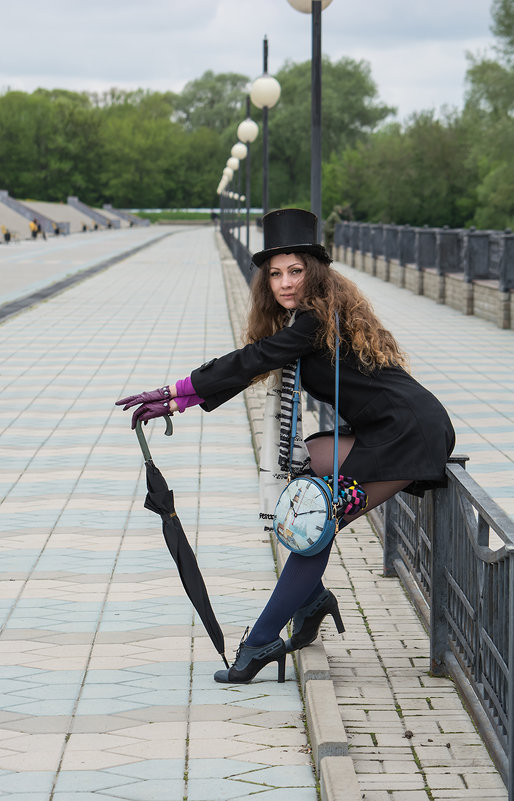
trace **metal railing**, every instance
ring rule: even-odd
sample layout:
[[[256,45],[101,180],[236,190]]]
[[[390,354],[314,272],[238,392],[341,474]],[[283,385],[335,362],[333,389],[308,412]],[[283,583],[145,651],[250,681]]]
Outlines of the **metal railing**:
[[[514,235],[510,229],[503,231],[490,230],[435,228],[352,222],[341,222],[335,226],[334,245],[354,252],[369,253],[373,258],[382,257],[388,261],[394,259],[402,265],[413,264],[420,270],[434,268],[438,274],[463,273],[465,281],[470,282],[480,279],[497,281],[500,292],[507,292],[514,287]]]
[[[369,514],[382,540],[384,575],[399,577],[429,630],[431,672],[438,676],[450,674],[455,681],[508,789],[509,801],[514,801],[514,523],[464,469],[467,457],[453,456],[446,466],[448,487],[427,492],[422,499],[402,492]],[[249,284],[251,276],[251,255],[227,225],[222,227],[223,236]],[[333,429],[333,409],[308,397],[308,408],[318,411],[320,430]]]
[[[423,500],[401,492],[373,513],[375,525],[383,539],[385,576],[399,576],[426,623],[430,638],[431,671],[435,675],[450,674],[455,681],[509,791],[509,801],[514,799],[514,523],[468,474],[464,468],[465,457],[454,457],[447,465],[448,488],[427,492]]]
[[[231,252],[248,284],[250,285],[255,269],[252,265],[252,257],[250,252],[238,236],[234,235],[234,229],[240,233],[242,224],[238,224],[234,221],[226,222],[222,220],[220,226],[221,233],[228,247]]]

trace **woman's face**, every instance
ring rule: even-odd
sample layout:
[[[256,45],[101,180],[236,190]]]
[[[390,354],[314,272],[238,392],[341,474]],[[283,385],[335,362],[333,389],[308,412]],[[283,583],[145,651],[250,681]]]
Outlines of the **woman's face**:
[[[303,287],[306,267],[298,254],[279,254],[272,257],[270,261],[269,275],[270,287],[275,300],[286,309],[296,309],[304,296]]]

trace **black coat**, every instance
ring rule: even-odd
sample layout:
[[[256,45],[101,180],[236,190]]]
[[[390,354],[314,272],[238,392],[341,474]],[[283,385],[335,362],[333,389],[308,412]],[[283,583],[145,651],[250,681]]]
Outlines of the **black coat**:
[[[354,429],[355,443],[343,466],[343,472],[361,482],[411,479],[413,484],[407,489],[421,495],[424,489],[445,484],[445,464],[454,446],[455,436],[449,417],[439,401],[402,368],[393,366],[375,370],[368,375],[360,370],[358,359],[343,339],[341,344],[339,413]],[[319,322],[312,312],[298,312],[294,324],[272,335],[206,363],[192,372],[191,379],[197,395],[205,400],[201,407],[209,412],[246,388],[254,377],[289,364],[301,356],[301,373],[302,387],[315,398],[334,406],[334,369],[328,351],[315,345]]]

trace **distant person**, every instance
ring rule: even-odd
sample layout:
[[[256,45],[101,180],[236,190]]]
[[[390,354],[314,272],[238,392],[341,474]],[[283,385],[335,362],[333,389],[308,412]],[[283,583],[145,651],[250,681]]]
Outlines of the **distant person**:
[[[38,231],[38,224],[36,218],[30,221],[29,226],[31,237],[34,241],[37,237]]]
[[[54,235],[56,236],[60,234],[60,229],[58,225],[54,222],[52,224]]]
[[[11,234],[9,230],[3,225],[2,224],[1,229],[3,235],[4,241],[7,245],[11,240]]]
[[[88,228],[87,229],[87,225],[88,224],[84,223],[82,225],[82,232],[87,232]]]
[[[336,205],[329,216],[328,216],[323,229],[324,243],[327,250],[331,255],[334,242],[335,230],[338,223],[344,220],[350,221],[354,219],[353,213],[351,207],[348,205],[344,206]]]

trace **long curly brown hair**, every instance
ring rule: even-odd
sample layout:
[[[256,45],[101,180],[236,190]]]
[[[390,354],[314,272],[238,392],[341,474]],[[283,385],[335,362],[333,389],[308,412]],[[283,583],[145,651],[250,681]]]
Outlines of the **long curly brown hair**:
[[[303,287],[304,297],[299,308],[313,311],[321,323],[317,345],[327,347],[335,360],[336,331],[335,312],[339,312],[342,345],[352,349],[358,358],[362,372],[368,373],[375,369],[394,365],[408,368],[407,355],[401,350],[392,334],[384,328],[374,312],[371,305],[354,283],[311,254],[294,254],[306,267]],[[270,260],[266,260],[257,271],[251,287],[251,304],[246,332],[246,342],[251,343],[275,333],[286,325],[289,318],[289,312],[276,301],[270,287]]]

